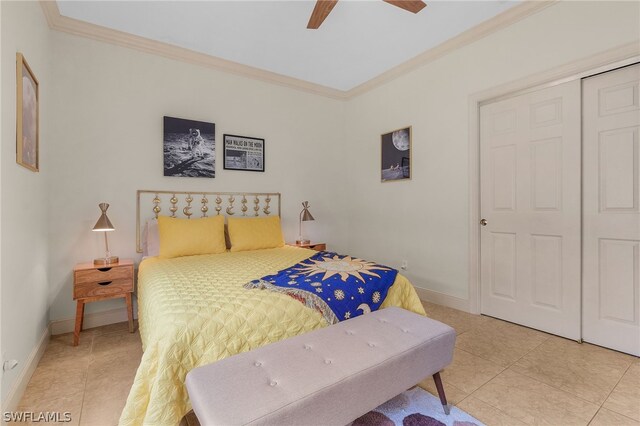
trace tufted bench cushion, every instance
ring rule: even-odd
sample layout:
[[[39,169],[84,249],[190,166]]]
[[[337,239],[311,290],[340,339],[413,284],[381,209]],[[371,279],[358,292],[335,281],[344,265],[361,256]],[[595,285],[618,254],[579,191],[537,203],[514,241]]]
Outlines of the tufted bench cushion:
[[[456,335],[452,328],[439,322],[399,308],[391,307],[364,315],[318,330],[277,342],[194,369],[187,375],[186,385],[194,412],[203,426],[214,425],[264,424],[281,425],[345,425],[418,383],[425,378],[439,372],[451,362]],[[441,391],[441,383],[437,374],[436,384]],[[446,402],[443,390],[440,395],[444,406]]]

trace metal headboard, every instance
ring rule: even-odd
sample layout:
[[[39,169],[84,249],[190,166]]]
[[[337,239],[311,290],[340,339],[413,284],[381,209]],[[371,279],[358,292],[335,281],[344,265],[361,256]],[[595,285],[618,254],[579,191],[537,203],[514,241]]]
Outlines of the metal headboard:
[[[222,214],[244,216],[268,216],[275,213],[273,209],[277,207],[277,215],[280,216],[281,210],[281,193],[219,192],[138,190],[136,197],[136,247],[138,253],[142,253],[142,225],[149,219],[157,218],[161,213],[173,217],[181,217],[189,219],[193,217],[208,217]],[[210,205],[214,207],[211,211]]]

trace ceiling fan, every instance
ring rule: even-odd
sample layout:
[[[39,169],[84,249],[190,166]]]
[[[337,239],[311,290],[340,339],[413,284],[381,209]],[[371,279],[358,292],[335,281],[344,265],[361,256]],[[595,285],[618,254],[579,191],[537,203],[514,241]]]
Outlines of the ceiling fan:
[[[317,29],[323,22],[335,6],[338,0],[317,0],[307,26],[308,29]],[[388,3],[413,13],[417,13],[425,7],[427,4],[420,0],[382,0]]]

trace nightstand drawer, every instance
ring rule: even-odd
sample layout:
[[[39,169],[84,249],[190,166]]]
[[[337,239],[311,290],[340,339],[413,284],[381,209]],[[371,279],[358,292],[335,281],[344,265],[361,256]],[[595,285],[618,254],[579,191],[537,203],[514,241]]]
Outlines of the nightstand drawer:
[[[117,294],[121,294],[133,291],[133,280],[129,278],[117,279],[114,280],[106,279],[99,281],[80,283],[78,281],[74,287],[74,299],[106,295]]]
[[[130,266],[116,266],[112,267],[106,267],[97,269],[81,270],[75,272],[75,281],[76,285],[80,285],[88,283],[94,283],[108,281],[113,281],[123,279],[127,279],[131,280],[133,277],[133,268]]]
[[[326,245],[326,243],[310,243],[304,244],[288,243],[287,245],[295,247],[304,248],[317,251],[325,251],[327,250]]]
[[[126,302],[129,325],[129,332],[134,333],[132,298],[134,287],[134,262],[130,259],[121,259],[118,263],[102,266],[98,266],[91,262],[76,264],[73,270],[74,285],[73,290],[73,298],[76,302],[76,318],[75,322],[73,346],[78,346],[80,334],[83,327],[84,309],[86,303],[116,298],[124,298]]]

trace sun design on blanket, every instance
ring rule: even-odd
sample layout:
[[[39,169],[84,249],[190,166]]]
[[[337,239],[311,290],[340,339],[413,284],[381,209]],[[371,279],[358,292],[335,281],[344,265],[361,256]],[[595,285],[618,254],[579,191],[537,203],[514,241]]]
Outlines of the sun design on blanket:
[[[383,271],[389,271],[391,268],[386,268],[371,262],[357,258],[353,258],[349,256],[342,257],[338,255],[334,255],[333,257],[329,256],[319,260],[309,259],[312,264],[300,268],[296,268],[300,273],[309,276],[325,273],[321,280],[325,280],[335,275],[340,275],[341,279],[346,282],[349,277],[352,276],[364,282],[366,281],[362,275],[367,275],[380,278],[378,274],[372,271],[378,270]]]

